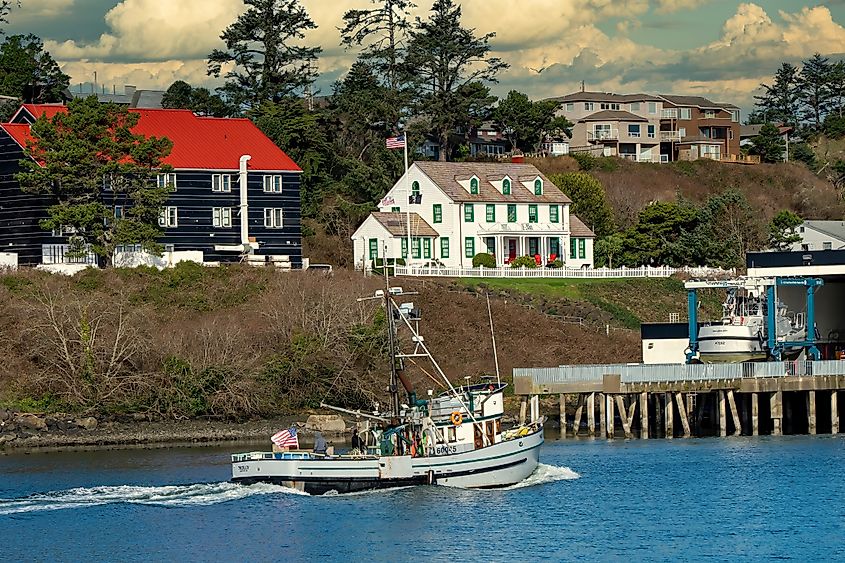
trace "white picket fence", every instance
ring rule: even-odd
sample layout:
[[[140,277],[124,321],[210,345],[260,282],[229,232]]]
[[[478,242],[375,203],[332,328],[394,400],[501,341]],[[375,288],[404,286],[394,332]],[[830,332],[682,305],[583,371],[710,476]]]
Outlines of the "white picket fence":
[[[697,267],[674,268],[663,266],[658,267],[644,266],[636,268],[589,268],[581,269],[559,268],[515,268],[507,267],[487,268],[483,267],[471,268],[429,267],[409,265],[409,266],[395,266],[395,275],[400,276],[429,277],[445,277],[512,278],[580,278],[584,279],[619,278],[667,278],[675,274],[680,273],[699,278],[706,277],[733,277],[736,273],[736,269],[724,270],[719,268]]]

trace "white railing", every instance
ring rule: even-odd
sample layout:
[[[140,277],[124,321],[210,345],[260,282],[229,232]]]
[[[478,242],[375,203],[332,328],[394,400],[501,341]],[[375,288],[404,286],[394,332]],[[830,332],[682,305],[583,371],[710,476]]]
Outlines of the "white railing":
[[[78,264],[97,265],[97,257],[90,249],[90,244],[87,248],[87,252],[83,256],[73,257],[68,256],[70,249],[70,245],[64,244],[42,244],[42,264],[52,265],[57,264]]]
[[[576,383],[587,383],[600,384],[605,375],[620,375],[622,383],[656,383],[686,381],[703,381],[794,376],[845,376],[845,360],[758,362],[715,364],[619,364],[595,365],[572,365],[553,368],[514,368],[513,373],[514,377],[530,377],[534,385],[542,385]]]
[[[603,129],[599,130],[596,130],[592,132],[587,131],[587,137],[588,141],[615,140],[619,139],[619,133],[618,129]]]
[[[677,119],[678,115],[678,113],[677,109],[663,109],[661,112],[661,118],[664,119]]]
[[[674,141],[678,142],[681,141],[681,136],[679,131],[660,131],[660,140],[663,142]]]
[[[395,266],[395,275],[400,276],[433,277],[468,277],[491,278],[587,278],[591,279],[612,278],[667,278],[678,273],[684,274],[695,277],[722,277],[733,276],[737,273],[735,269],[725,270],[719,268],[697,267],[685,267],[681,268],[644,266],[637,268],[546,268],[542,267],[532,268],[523,267],[513,268],[509,267],[487,268],[483,267],[473,268],[428,267],[409,265],[409,266]]]

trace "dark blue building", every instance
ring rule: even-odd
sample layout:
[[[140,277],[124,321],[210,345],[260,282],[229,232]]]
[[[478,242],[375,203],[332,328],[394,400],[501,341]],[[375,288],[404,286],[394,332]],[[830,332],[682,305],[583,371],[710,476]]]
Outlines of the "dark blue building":
[[[172,173],[159,175],[158,181],[173,186],[173,191],[160,218],[166,252],[163,261],[183,259],[187,256],[207,262],[233,262],[272,263],[280,267],[302,267],[300,196],[300,168],[250,121],[246,119],[198,117],[188,110],[139,109],[140,119],[133,131],[147,136],[166,137],[173,141],[173,149],[164,162],[173,167]],[[50,117],[67,109],[58,105],[23,105],[8,124],[0,124],[0,252],[16,252],[20,265],[33,265],[78,262],[95,263],[96,257],[66,260],[67,238],[65,233],[45,231],[39,226],[52,199],[23,193],[14,175],[19,172],[31,124],[42,114]],[[138,253],[138,248],[118,248],[116,263],[149,263],[154,258]],[[123,206],[114,204],[115,215],[119,217],[124,211]],[[103,197],[108,201],[108,186],[104,183]]]

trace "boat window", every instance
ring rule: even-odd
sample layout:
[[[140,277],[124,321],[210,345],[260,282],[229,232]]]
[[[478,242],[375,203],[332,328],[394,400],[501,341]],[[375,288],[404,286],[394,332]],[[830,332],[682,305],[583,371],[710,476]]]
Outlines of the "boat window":
[[[483,447],[483,436],[481,424],[474,424],[474,444],[476,449]]]
[[[501,434],[501,419],[496,419],[495,424],[496,430],[496,434]]]
[[[486,421],[486,429],[487,445],[491,445],[495,443],[495,438],[494,434],[495,430],[495,426],[494,421]]]
[[[451,427],[447,427],[447,441],[450,442],[457,442],[456,427],[453,427],[449,426]]]

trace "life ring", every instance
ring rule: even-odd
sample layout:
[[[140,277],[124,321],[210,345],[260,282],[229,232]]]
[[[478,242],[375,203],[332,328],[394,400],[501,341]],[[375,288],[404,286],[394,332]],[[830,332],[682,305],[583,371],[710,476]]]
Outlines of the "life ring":
[[[451,415],[450,419],[453,425],[456,426],[460,426],[462,423],[463,418],[462,417],[461,413],[457,411],[456,411],[451,414]]]

